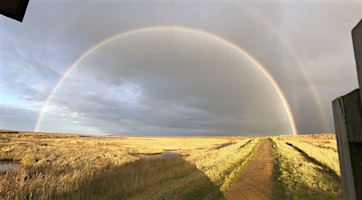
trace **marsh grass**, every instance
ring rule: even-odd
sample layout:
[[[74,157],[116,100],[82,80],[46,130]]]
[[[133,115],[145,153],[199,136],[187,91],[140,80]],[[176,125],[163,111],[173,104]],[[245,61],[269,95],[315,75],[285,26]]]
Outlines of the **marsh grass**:
[[[309,143],[296,140],[286,140],[285,142],[296,148],[296,150],[298,150],[305,154],[307,156],[323,164],[324,168],[328,168],[332,170],[339,176],[341,175],[340,172],[338,153],[333,150],[334,149],[328,148],[321,148],[314,145],[309,144]]]
[[[134,137],[107,140],[71,135],[32,133],[23,133],[19,134],[0,134],[0,160],[13,160],[21,162],[23,166],[20,170],[10,170],[0,174],[0,199],[149,199],[217,199],[221,197],[232,179],[236,175],[235,170],[240,170],[240,166],[246,163],[246,158],[256,143],[244,137],[203,137],[160,138],[150,137],[146,138]],[[154,159],[146,161],[141,160],[137,155],[161,153],[169,150],[180,153],[178,157],[163,159]]]
[[[322,166],[317,162],[315,162],[292,146],[289,145],[283,141],[274,138],[272,139],[274,162],[274,171],[275,181],[276,181],[273,195],[273,199],[342,199],[341,182],[338,176],[333,173],[329,169]]]
[[[31,154],[28,154],[24,156],[20,161],[21,165],[25,167],[31,167],[36,164],[36,160],[35,156]]]
[[[162,159],[158,159],[146,161],[140,160],[117,167],[111,167],[108,169],[94,175],[92,179],[88,181],[75,191],[69,194],[61,195],[60,199],[68,198],[69,199],[124,199],[141,192],[154,185],[158,185],[169,180],[173,180],[182,178],[194,173],[201,173],[192,165],[187,162],[181,157],[173,157],[175,158]],[[214,186],[214,190],[218,190],[218,188]],[[189,187],[193,189],[198,187]],[[194,182],[189,184],[195,184]]]
[[[0,172],[0,199],[128,199],[132,200],[151,199],[220,199],[248,163],[253,154],[261,138],[251,137],[115,137],[109,138],[102,136],[101,138],[67,134],[28,133],[21,132],[17,134],[0,133],[0,160],[8,160],[20,162],[23,166],[19,169]],[[275,166],[274,171],[276,182],[274,193],[275,199],[341,199],[341,190],[339,181],[319,163],[311,161],[311,157],[322,163],[322,158],[311,155],[298,143],[310,145],[314,152],[321,149],[328,154],[336,152],[330,150],[333,146],[326,142],[325,138],[321,138],[325,147],[318,147],[319,143],[306,137],[297,137],[297,143],[289,136],[280,138],[276,137],[272,139],[274,160]],[[179,156],[163,159],[140,160],[143,154],[159,154],[167,151],[177,152]],[[286,144],[284,140],[291,140],[292,144],[303,150],[310,158],[304,155],[295,148]]]
[[[260,139],[254,139],[250,141],[246,139],[220,149],[213,149],[208,151],[200,150],[195,150],[187,159],[196,166],[199,170],[204,172],[210,179],[214,184],[220,186],[221,191],[225,192],[228,188],[232,182],[239,174],[241,170],[249,161],[253,151],[258,143]]]

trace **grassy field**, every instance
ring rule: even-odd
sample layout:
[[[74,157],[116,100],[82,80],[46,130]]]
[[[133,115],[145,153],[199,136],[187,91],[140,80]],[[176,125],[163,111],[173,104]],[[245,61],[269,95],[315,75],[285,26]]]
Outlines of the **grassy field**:
[[[275,182],[274,194],[273,198],[278,199],[342,199],[341,182],[338,157],[335,137],[329,134],[323,135],[295,136],[292,137],[288,136],[272,137],[271,140],[273,145]]]
[[[106,136],[90,136],[70,134],[32,133],[23,132],[19,133],[11,133],[1,132],[0,137],[0,161],[15,161],[21,163],[21,168],[12,170],[0,171],[0,199],[221,199],[235,179],[240,175],[252,156],[262,138],[252,137],[128,137]],[[271,137],[275,162],[274,171],[276,184],[273,198],[278,199],[327,199],[341,199],[341,192],[339,167],[335,139],[332,134],[322,136],[289,136]]]

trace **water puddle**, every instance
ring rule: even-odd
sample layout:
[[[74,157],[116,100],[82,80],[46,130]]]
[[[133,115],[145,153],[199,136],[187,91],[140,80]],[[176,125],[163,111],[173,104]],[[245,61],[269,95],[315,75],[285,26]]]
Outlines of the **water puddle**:
[[[230,143],[225,143],[220,145],[217,147],[216,148],[216,149],[220,149],[226,147],[230,145],[235,144],[235,142],[228,142]]]
[[[90,139],[105,140],[125,140],[128,138],[117,136],[85,136],[84,138]]]
[[[180,156],[180,154],[175,152],[164,152],[161,154],[144,154],[140,156],[140,160],[144,160],[145,161],[159,159],[164,159]]]
[[[17,169],[21,168],[21,165],[19,163],[11,161],[0,161],[0,171],[15,169]]]

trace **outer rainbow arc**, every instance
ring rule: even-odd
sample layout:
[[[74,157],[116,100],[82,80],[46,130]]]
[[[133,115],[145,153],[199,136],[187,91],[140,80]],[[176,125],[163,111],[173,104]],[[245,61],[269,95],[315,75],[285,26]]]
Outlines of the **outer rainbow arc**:
[[[323,125],[324,130],[327,130],[327,121],[324,114],[323,113],[321,100],[315,87],[313,86],[311,78],[308,75],[305,69],[302,64],[301,60],[298,55],[295,49],[296,48],[293,48],[291,44],[281,32],[271,23],[266,20],[266,19],[249,7],[248,8],[243,10],[249,12],[252,16],[265,25],[268,26],[275,35],[280,41],[288,50],[292,57],[295,61],[305,80],[308,84],[310,88],[309,88],[311,92],[314,99],[318,106],[317,108],[321,118]]]
[[[246,51],[242,49],[235,44],[221,37],[211,33],[194,29],[176,26],[159,26],[157,27],[150,27],[133,30],[121,33],[110,37],[98,43],[89,49],[82,53],[80,57],[69,67],[63,75],[58,81],[46,99],[41,110],[37,121],[34,129],[34,133],[38,131],[40,124],[43,118],[47,108],[55,94],[58,89],[67,76],[76,68],[81,61],[91,53],[100,47],[114,40],[122,37],[126,37],[136,33],[155,31],[175,31],[184,32],[201,36],[208,38],[230,47],[248,58],[250,62],[254,64],[262,73],[272,85],[279,97],[283,105],[289,121],[290,127],[292,129],[293,135],[297,135],[297,131],[294,119],[288,102],[284,94],[279,86],[275,80],[272,76],[264,67],[259,61],[252,56]]]

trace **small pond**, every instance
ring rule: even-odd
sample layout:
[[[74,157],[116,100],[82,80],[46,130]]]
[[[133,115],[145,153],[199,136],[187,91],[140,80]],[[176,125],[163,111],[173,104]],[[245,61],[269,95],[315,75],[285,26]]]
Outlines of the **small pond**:
[[[21,166],[18,162],[10,161],[0,161],[0,171],[8,170],[13,169],[17,169],[21,168]]]
[[[85,136],[84,138],[90,139],[105,140],[125,140],[128,138],[117,136]]]
[[[216,149],[220,149],[226,147],[230,145],[235,144],[235,142],[228,142],[230,143],[225,143],[218,146]]]
[[[171,158],[173,157],[180,156],[180,154],[175,152],[164,152],[161,154],[155,154],[149,155],[151,154],[145,154],[140,156],[140,160],[149,161],[147,160],[163,159]]]

